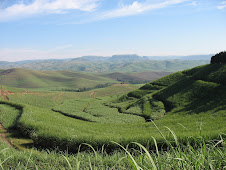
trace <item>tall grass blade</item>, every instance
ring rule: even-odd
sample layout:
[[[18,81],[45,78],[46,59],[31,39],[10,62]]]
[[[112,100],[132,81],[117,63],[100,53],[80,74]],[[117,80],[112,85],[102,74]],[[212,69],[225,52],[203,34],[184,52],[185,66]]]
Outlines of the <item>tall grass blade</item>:
[[[156,154],[157,152],[158,158],[160,156],[158,148],[156,139],[152,136],[152,138],[154,142],[156,149]]]
[[[137,145],[144,150],[147,156],[151,162],[152,165],[154,170],[158,170],[157,169],[156,165],[151,155],[150,154],[148,150],[147,152],[147,150],[144,146],[139,143],[135,142],[131,142]]]
[[[160,130],[154,122],[152,119],[151,121],[154,125],[158,131],[164,139],[166,142],[167,140]]]
[[[93,150],[93,151],[95,155],[96,160],[97,158],[97,153],[93,147],[89,144],[85,143],[81,143],[88,146]]]
[[[66,156],[63,155],[63,157],[66,161],[70,169],[71,170],[72,170],[72,167],[70,163],[66,157]]]
[[[129,160],[134,169],[139,170],[142,168],[140,167],[139,167],[137,163],[133,157],[128,150],[118,143],[113,141],[111,142],[117,145],[123,149],[129,156],[130,159]]]
[[[80,161],[76,159],[76,169],[79,170],[80,168],[80,164],[81,162]]]
[[[31,152],[27,161],[25,169],[26,170],[28,166],[28,164],[30,160],[32,153],[32,149]]]
[[[186,130],[188,130],[183,124],[179,123],[177,123],[181,126]]]
[[[117,165],[124,159],[126,159],[126,157],[123,157],[121,158],[116,162],[114,166],[110,168],[110,170],[114,170],[117,169],[116,166]]]
[[[0,165],[1,168],[4,169],[2,165],[5,163],[3,162],[5,162],[13,156],[10,156],[8,157],[1,162]]]
[[[173,135],[175,143],[176,143],[177,147],[179,147],[179,143],[176,135],[169,127],[165,126],[171,133]]]

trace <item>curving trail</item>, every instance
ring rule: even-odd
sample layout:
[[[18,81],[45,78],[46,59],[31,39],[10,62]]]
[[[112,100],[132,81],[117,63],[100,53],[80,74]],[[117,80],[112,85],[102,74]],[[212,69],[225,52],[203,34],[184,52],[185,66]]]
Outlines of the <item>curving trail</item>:
[[[63,92],[60,93],[53,98],[53,100],[56,104],[56,99],[65,93]]]
[[[96,91],[92,91],[90,94],[91,99],[92,98],[95,98]]]
[[[12,92],[11,92],[4,89],[0,89],[0,96],[3,96],[3,99],[9,101],[10,100],[7,95],[14,94],[16,93]]]

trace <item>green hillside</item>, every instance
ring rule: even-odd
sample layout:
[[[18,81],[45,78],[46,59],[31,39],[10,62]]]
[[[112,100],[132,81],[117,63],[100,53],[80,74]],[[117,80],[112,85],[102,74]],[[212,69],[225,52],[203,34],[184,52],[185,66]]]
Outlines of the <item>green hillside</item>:
[[[130,83],[134,84],[142,83],[140,84],[150,82],[170,74],[173,72],[158,72],[150,71],[148,72],[131,73],[123,73],[117,72],[105,74],[101,74],[99,75],[105,77],[122,82]]]
[[[150,82],[171,73],[167,72],[149,72],[133,73],[135,74],[129,73],[107,73],[103,74],[91,73],[76,72],[68,71],[39,71],[16,68],[17,69],[0,70],[0,84],[12,87],[23,88],[33,89],[52,90],[78,90],[76,89],[84,90],[88,90],[94,88],[105,87],[111,84],[123,82],[124,83],[130,83],[134,84]]]
[[[108,78],[96,76],[85,73],[79,73],[68,71],[37,71],[18,68],[14,69],[11,69],[5,70],[0,73],[0,84],[12,87],[23,88],[44,89],[50,90],[54,90],[71,89],[75,90],[79,88],[93,88],[98,85],[102,84],[111,83],[109,84],[116,83],[118,82],[116,81]]]
[[[188,169],[192,169],[197,165],[199,170],[209,166],[209,161],[213,162],[213,169],[220,169],[225,166],[225,142],[224,144],[226,129],[225,125],[226,119],[226,91],[225,87],[226,65],[220,64],[212,64],[198,67],[169,75],[140,87],[140,85],[123,84],[116,84],[103,88],[95,89],[95,91],[76,92],[40,91],[29,91],[12,87],[2,86],[0,93],[0,123],[9,130],[9,136],[7,139],[12,143],[14,147],[27,149],[23,156],[8,157],[0,155],[1,158],[6,159],[3,167],[12,167],[11,170],[18,166],[18,161],[13,159],[17,159],[21,161],[25,155],[32,155],[24,162],[29,162],[31,157],[32,160],[39,159],[40,163],[47,159],[51,154],[49,150],[53,150],[56,159],[59,151],[63,154],[71,153],[79,153],[75,156],[80,155],[81,151],[87,151],[86,154],[92,155],[92,149],[97,150],[93,155],[93,159],[98,159],[102,162],[104,166],[97,165],[99,169],[106,166],[112,167],[118,163],[125,158],[128,160],[125,168],[131,160],[124,152],[129,153],[141,164],[151,165],[151,163],[144,161],[144,153],[139,146],[141,145],[148,150],[144,151],[154,155],[154,162],[165,162],[170,160],[168,168],[177,169],[179,163],[181,169],[185,168],[181,163],[192,165]],[[35,71],[31,74],[27,73],[26,76],[35,80],[41,77],[47,77],[50,82],[56,79],[51,77],[54,72],[42,72],[41,76]],[[78,73],[59,71],[57,79],[73,76]],[[48,152],[30,149],[28,146],[34,146],[41,149],[49,149]],[[104,161],[106,155],[109,159],[115,155],[116,157],[112,164],[109,160]],[[43,158],[36,158],[36,152],[40,156],[42,152],[47,155]],[[13,150],[12,154],[23,154],[23,152]],[[16,131],[17,136],[13,136],[10,130]],[[6,71],[13,76],[13,70]],[[178,163],[171,167],[173,160]],[[84,75],[92,81],[92,76]],[[101,153],[105,155],[104,157],[99,158]],[[61,80],[55,83],[61,85]],[[6,72],[2,72],[2,78]],[[138,146],[133,142],[139,142]],[[194,156],[195,151],[199,154]],[[217,151],[213,155],[213,150]],[[64,155],[59,155],[65,159]],[[117,142],[121,147],[114,143]],[[122,146],[126,148],[121,150]],[[175,155],[169,155],[170,152]],[[4,149],[2,152],[7,153]],[[165,167],[161,169],[169,169]],[[122,169],[121,166],[117,169]]]
[[[226,64],[212,64],[210,65],[206,65],[187,70],[181,72],[177,72],[147,84],[141,87],[137,90],[131,92],[127,94],[108,104],[112,106],[117,107],[123,112],[134,114],[140,114],[144,116],[148,119],[158,119],[167,114],[175,113],[182,114],[191,114],[210,113],[217,116],[217,113],[225,113],[226,107]],[[140,108],[140,110],[136,108]]]

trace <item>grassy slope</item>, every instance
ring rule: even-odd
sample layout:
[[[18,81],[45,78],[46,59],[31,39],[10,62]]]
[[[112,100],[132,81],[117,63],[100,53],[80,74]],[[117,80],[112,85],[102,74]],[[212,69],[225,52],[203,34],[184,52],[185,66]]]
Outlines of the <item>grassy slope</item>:
[[[24,88],[29,88],[47,90],[54,90],[69,89],[74,90],[80,88],[92,88],[99,84],[112,83],[117,83],[118,81],[122,82],[139,83],[143,83],[152,81],[162,77],[171,73],[167,72],[145,72],[132,74],[130,73],[116,73],[104,74],[78,73],[70,71],[38,71],[22,69],[15,69],[2,70],[0,73],[0,84],[13,87]]]
[[[101,75],[101,76],[116,80],[123,82],[130,82],[134,83],[139,82],[148,82],[153,81],[160,78],[170,74],[173,72],[148,72],[132,73],[126,73],[114,72],[116,73],[102,74]]]
[[[118,82],[107,78],[100,77],[83,73],[77,73],[69,71],[37,71],[22,69],[11,69],[5,71],[0,74],[0,84],[13,87],[24,88],[35,88],[50,89],[54,90],[63,88],[70,89],[75,89],[85,87],[93,87],[99,84],[111,83],[115,83]]]
[[[129,93],[125,95],[116,101],[113,105],[118,106],[123,105],[123,103],[128,103],[129,100],[134,105],[141,105],[142,108],[148,102],[151,100],[144,100],[146,96],[146,98],[153,98],[158,100],[164,103],[166,111],[176,112],[183,113],[190,113],[213,112],[217,112],[217,110],[225,110],[226,96],[225,90],[226,70],[226,65],[207,65],[198,67],[188,70],[182,72],[178,72],[149,83],[137,90]],[[127,109],[131,107],[129,103],[123,109]]]
[[[221,84],[217,84],[218,80],[216,74],[222,74],[224,77],[225,65],[208,65],[181,72],[179,72],[145,85],[138,90],[128,93],[128,95],[118,99],[117,102],[111,104],[121,107],[125,106],[122,111],[136,107],[140,107],[143,112],[138,114],[144,114],[158,119],[158,113],[163,117],[155,122],[157,125],[168,138],[172,138],[165,127],[166,125],[178,134],[178,139],[182,141],[188,136],[199,136],[201,133],[207,140],[215,138],[221,133],[225,133],[226,130],[224,125],[225,121],[225,87]],[[24,105],[23,113],[18,123],[21,131],[28,134],[34,140],[36,144],[46,147],[50,147],[57,146],[62,149],[68,148],[75,151],[77,146],[84,142],[88,143],[95,147],[100,147],[105,143],[107,148],[114,148],[109,142],[113,140],[125,145],[133,141],[137,141],[145,145],[150,142],[152,135],[160,142],[162,141],[158,131],[151,122],[143,123],[135,123],[121,124],[113,123],[105,124],[89,122],[84,121],[64,116],[58,113],[51,111],[48,107],[44,108],[37,106]],[[212,76],[211,82],[195,79],[195,75],[200,71],[199,75],[205,74],[206,80],[209,80],[206,70],[212,68],[215,70],[210,73]],[[192,112],[188,106],[198,101],[202,107],[197,109],[193,106],[194,112]],[[210,106],[206,104],[207,100],[210,102],[215,100],[218,96],[222,101],[222,103],[213,102]],[[164,117],[164,105],[168,107],[169,111]],[[102,100],[108,102],[103,98],[98,98],[94,100]],[[208,95],[214,93],[213,97]],[[154,112],[154,115],[147,114]],[[135,108],[133,112],[138,112]],[[209,111],[206,111],[205,105]],[[180,111],[177,109],[185,109]]]

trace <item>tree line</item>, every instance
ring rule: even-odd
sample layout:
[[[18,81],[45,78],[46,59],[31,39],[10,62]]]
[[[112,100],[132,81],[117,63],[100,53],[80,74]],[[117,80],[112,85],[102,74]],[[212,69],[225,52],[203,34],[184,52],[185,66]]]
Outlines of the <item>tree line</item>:
[[[223,51],[211,57],[211,64],[225,64],[226,62],[226,51]]]

